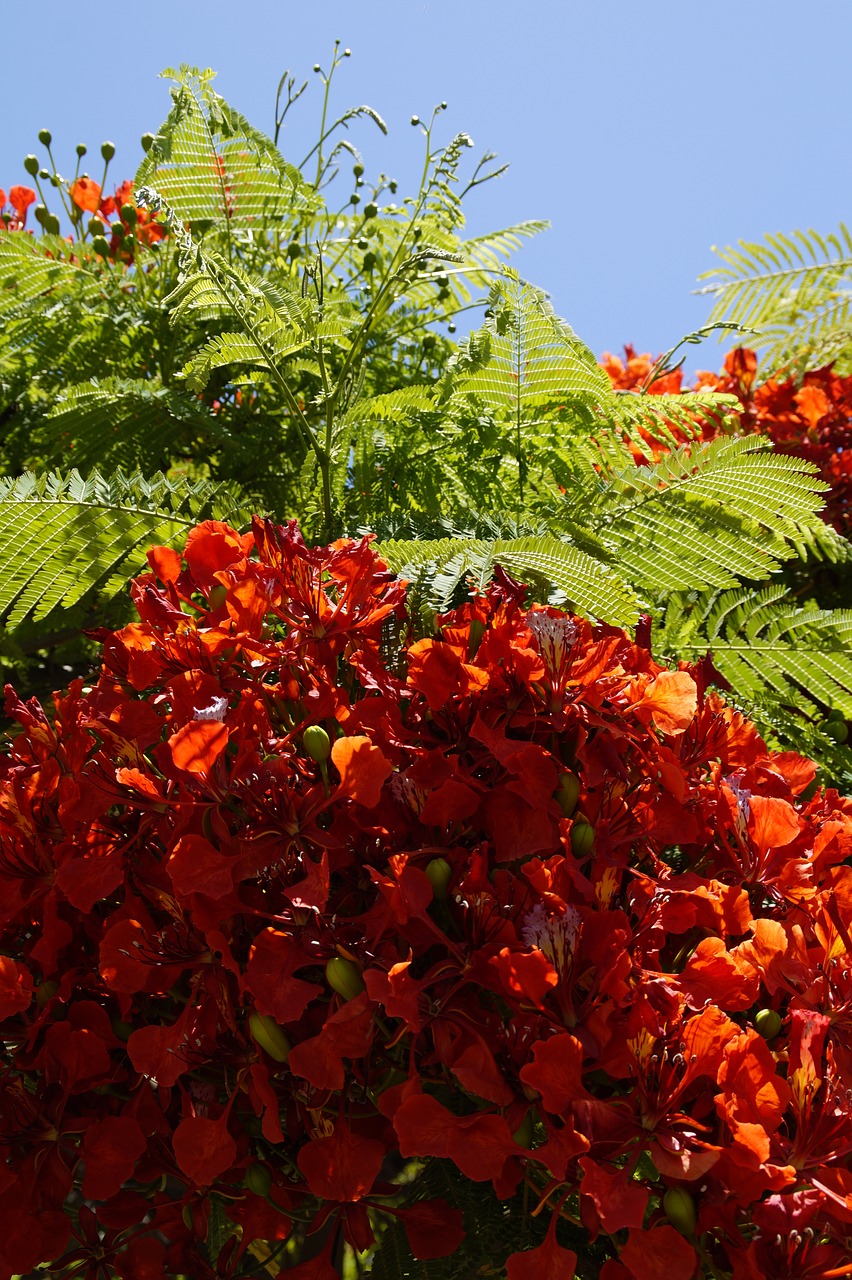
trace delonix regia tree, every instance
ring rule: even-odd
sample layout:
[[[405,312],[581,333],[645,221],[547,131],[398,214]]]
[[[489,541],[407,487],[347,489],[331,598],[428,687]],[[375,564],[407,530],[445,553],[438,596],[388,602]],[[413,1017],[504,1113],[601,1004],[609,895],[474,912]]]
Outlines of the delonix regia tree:
[[[21,657],[111,616],[108,607],[150,542],[179,542],[204,514],[244,522],[253,509],[298,517],[310,537],[375,530],[390,565],[412,581],[424,622],[471,580],[485,584],[497,563],[528,580],[539,598],[564,602],[585,615],[632,627],[646,612],[657,620],[661,648],[673,658],[697,656],[712,644],[717,667],[756,714],[780,704],[795,705],[794,731],[807,746],[829,706],[852,712],[849,617],[764,587],[792,557],[845,561],[849,546],[819,519],[823,489],[807,462],[774,454],[766,441],[725,433],[734,398],[709,392],[682,396],[618,395],[571,327],[554,315],[545,295],[499,261],[541,222],[465,240],[462,200],[492,175],[488,154],[465,182],[460,173],[471,140],[462,134],[440,147],[433,136],[442,110],[415,126],[423,134],[424,162],[419,190],[404,200],[384,174],[372,181],[345,131],[356,116],[384,124],[368,107],[350,111],[330,124],[329,90],[343,53],[337,49],[325,86],[319,141],[298,167],[285,160],[276,145],[285,116],[302,91],[288,75],[279,86],[274,137],[263,135],[213,91],[210,72],[174,71],[173,109],[156,134],[147,136],[133,201],[128,183],[106,202],[102,184],[78,175],[65,185],[47,168],[73,215],[73,239],[12,229],[0,238],[4,323],[0,344],[6,478],[0,496],[0,524],[5,570],[0,593],[9,655]],[[485,308],[485,323],[456,347],[439,328],[471,305]],[[652,441],[645,465],[637,466],[629,445]],[[352,184],[341,191],[350,160]]]

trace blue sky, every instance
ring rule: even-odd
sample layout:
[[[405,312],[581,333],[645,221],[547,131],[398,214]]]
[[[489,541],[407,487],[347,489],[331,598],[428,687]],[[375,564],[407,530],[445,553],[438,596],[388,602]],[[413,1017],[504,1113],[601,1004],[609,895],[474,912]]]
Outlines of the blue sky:
[[[852,90],[845,61],[852,42],[851,0],[648,0],[643,4],[594,0],[314,0],[171,0],[170,4],[78,6],[47,0],[4,10],[0,187],[27,180],[21,162],[45,124],[53,131],[58,164],[70,168],[76,142],[85,141],[93,154],[105,137],[118,145],[116,176],[133,176],[142,132],[156,129],[170,106],[161,68],[185,61],[218,70],[217,89],[259,127],[270,131],[275,88],[285,67],[312,81],[283,136],[283,150],[295,162],[313,145],[321,86],[310,70],[315,60],[327,65],[335,37],[353,50],[334,83],[337,108],[368,102],[388,120],[390,136],[360,126],[351,136],[364,153],[368,174],[381,170],[412,183],[422,155],[410,115],[426,116],[444,98],[443,138],[465,129],[475,140],[474,158],[491,149],[512,166],[504,177],[473,194],[468,205],[469,229],[479,233],[528,218],[548,218],[553,226],[515,260],[523,275],[549,290],[556,308],[595,350],[618,349],[625,340],[658,353],[705,320],[709,303],[691,295],[697,274],[713,265],[712,245],[810,225],[825,232],[852,215]],[[711,342],[688,365],[715,367],[720,354]]]

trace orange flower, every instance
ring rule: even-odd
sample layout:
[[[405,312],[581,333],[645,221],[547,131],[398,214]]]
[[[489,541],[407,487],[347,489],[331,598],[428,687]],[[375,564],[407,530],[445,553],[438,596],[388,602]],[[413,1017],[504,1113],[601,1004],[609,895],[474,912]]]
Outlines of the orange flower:
[[[101,196],[101,186],[88,177],[84,176],[79,178],[72,184],[69,193],[74,204],[80,209],[92,213],[98,212]]]

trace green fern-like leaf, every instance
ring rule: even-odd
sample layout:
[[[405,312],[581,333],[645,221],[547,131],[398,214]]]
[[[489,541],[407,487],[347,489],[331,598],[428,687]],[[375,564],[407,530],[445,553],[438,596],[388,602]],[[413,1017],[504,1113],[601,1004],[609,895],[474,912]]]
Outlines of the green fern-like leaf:
[[[136,186],[154,186],[184,219],[197,228],[216,227],[229,239],[234,233],[256,229],[259,224],[299,211],[316,209],[320,201],[298,170],[283,159],[272,141],[255,128],[211,88],[214,72],[182,65],[178,70],[168,69],[162,75],[176,82],[173,107],[136,174]]]
[[[768,235],[763,242],[743,242],[717,251],[723,265],[703,274],[700,279],[710,281],[697,291],[714,299],[711,321],[730,320],[758,331],[752,343],[766,351],[765,361],[771,369],[807,358],[811,367],[842,355],[847,359],[852,346],[852,235],[842,222],[837,232],[824,237],[815,231]]]
[[[145,551],[150,545],[178,543],[198,520],[208,514],[241,523],[240,497],[224,486],[168,480],[160,474],[146,480],[141,474],[101,476],[97,471],[85,478],[74,470],[66,476],[54,473],[39,477],[29,473],[12,480],[0,480],[0,555],[5,566],[0,588],[0,616],[6,615],[10,626],[14,626],[29,614],[39,620],[59,606],[69,607],[95,587],[114,593],[123,588],[128,577],[144,565]]]

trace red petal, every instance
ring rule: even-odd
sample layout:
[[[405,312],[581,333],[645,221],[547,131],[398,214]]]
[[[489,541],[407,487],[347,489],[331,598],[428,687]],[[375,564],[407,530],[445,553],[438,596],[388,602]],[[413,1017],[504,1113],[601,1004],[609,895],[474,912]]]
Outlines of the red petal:
[[[353,1133],[344,1120],[339,1120],[331,1136],[311,1140],[300,1149],[297,1158],[298,1166],[305,1176],[312,1193],[322,1199],[343,1202],[357,1201],[370,1191],[381,1169],[386,1149],[381,1142]]]
[[[546,1237],[541,1245],[533,1249],[514,1253],[507,1259],[506,1266],[507,1280],[573,1280],[577,1263],[577,1255],[572,1251],[560,1245],[556,1238],[556,1226],[557,1216],[553,1215]]]
[[[379,801],[383,784],[392,771],[392,765],[378,747],[373,746],[369,738],[362,736],[335,739],[331,751],[331,758],[340,775],[340,784],[336,794],[338,798],[347,796],[368,808],[374,807]]]
[[[322,992],[322,988],[316,984],[293,977],[297,969],[316,962],[304,955],[291,935],[268,927],[258,935],[250,950],[248,963],[243,981],[243,987],[252,993],[256,1010],[283,1024],[300,1018],[310,1001]]]
[[[428,1260],[448,1256],[454,1252],[465,1236],[462,1211],[452,1207],[443,1198],[417,1203],[398,1211],[413,1255],[417,1260]]]
[[[560,1033],[545,1041],[539,1041],[533,1048],[533,1062],[525,1065],[520,1072],[521,1081],[540,1091],[543,1107],[552,1114],[561,1115],[569,1104],[586,1096],[582,1083],[582,1068],[583,1052],[581,1042],[568,1033]]]
[[[234,1163],[237,1157],[236,1145],[227,1128],[227,1114],[215,1120],[197,1116],[187,1117],[180,1122],[173,1136],[173,1148],[179,1167],[197,1186],[209,1186]]]
[[[87,1129],[83,1140],[81,1153],[85,1168],[82,1190],[84,1197],[100,1200],[107,1199],[118,1194],[124,1183],[131,1178],[138,1158],[146,1150],[146,1141],[138,1122],[131,1117],[116,1116],[97,1121]]]
[[[0,1021],[26,1009],[31,1004],[33,985],[33,978],[27,967],[6,956],[0,955]]]
[[[181,770],[194,773],[208,773],[228,744],[229,734],[227,727],[219,721],[198,721],[194,720],[184,726],[169,738],[168,743],[175,767]]]
[[[697,1259],[694,1249],[673,1227],[665,1224],[653,1228],[648,1232],[630,1230],[628,1242],[620,1254],[620,1260],[628,1269],[635,1280],[690,1280],[694,1273]]]
[[[233,862],[218,851],[202,836],[190,835],[179,838],[166,865],[177,895],[200,893],[215,900],[227,897],[233,886]]]

